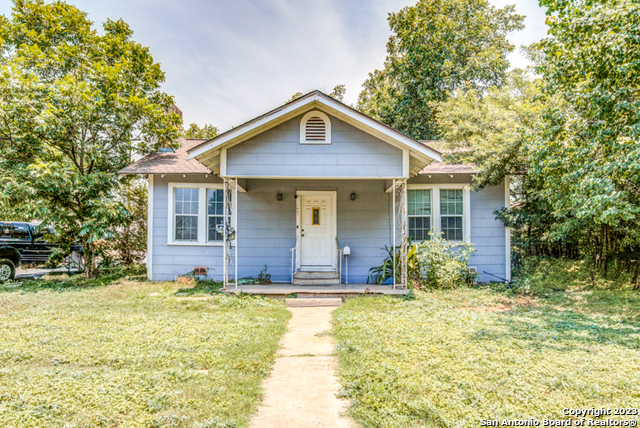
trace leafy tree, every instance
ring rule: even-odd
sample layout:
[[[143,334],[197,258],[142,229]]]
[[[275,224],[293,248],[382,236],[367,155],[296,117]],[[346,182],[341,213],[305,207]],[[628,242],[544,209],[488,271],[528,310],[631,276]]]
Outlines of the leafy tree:
[[[343,84],[339,84],[334,87],[332,91],[329,95],[330,96],[338,101],[342,102],[345,94],[346,92],[346,86]]]
[[[374,117],[417,139],[435,139],[441,134],[436,115],[439,104],[447,100],[456,89],[481,89],[494,85],[503,85],[508,64],[507,55],[515,48],[506,40],[509,33],[523,28],[523,16],[516,14],[514,6],[507,6],[500,9],[493,6],[486,0],[419,0],[415,6],[406,7],[389,15],[389,24],[393,33],[387,44],[387,57],[383,69],[370,73],[358,100],[358,108],[365,113]]]
[[[210,124],[206,124],[201,128],[195,123],[191,123],[188,129],[184,131],[184,137],[187,139],[211,139],[217,136],[219,132],[218,128]]]
[[[146,254],[147,234],[147,201],[148,197],[147,186],[147,181],[144,177],[136,176],[128,176],[121,179],[119,190],[115,197],[125,210],[125,214],[118,223],[113,224],[106,239],[99,242],[98,248],[104,261],[112,262],[117,259],[123,264],[128,266],[141,261]]]
[[[291,102],[303,96],[304,94],[301,92],[296,92],[296,93],[292,95],[292,97],[286,102]]]
[[[557,96],[558,103],[546,103],[541,131],[530,161],[531,173],[544,183],[542,190],[552,205],[555,213],[574,218],[598,232],[588,235],[595,260],[601,260],[606,268],[610,256],[631,260],[640,257],[640,233],[638,218],[640,211],[640,51],[640,3],[631,0],[589,1],[542,0],[541,4],[547,7],[549,37],[539,44],[545,58],[537,68],[544,81],[542,89],[547,99]]]
[[[457,90],[450,99],[442,104],[438,117],[442,135],[447,147],[454,151],[444,156],[453,163],[466,162],[477,164],[479,172],[474,178],[476,188],[500,184],[506,175],[526,172],[528,165],[528,143],[539,122],[542,107],[539,96],[540,79],[533,80],[525,70],[516,69],[507,73],[504,86],[498,87],[491,87],[482,92],[477,89]]]
[[[117,171],[128,164],[134,151],[143,154],[155,151],[161,144],[173,145],[181,130],[181,117],[169,112],[174,100],[160,89],[165,76],[146,48],[132,40],[132,29],[122,20],[105,22],[100,33],[94,28],[84,12],[61,1],[46,4],[41,0],[14,0],[11,17],[0,18],[0,204],[6,209],[19,205],[32,216],[56,227],[67,239],[80,240],[84,248],[86,271],[89,276],[98,275],[95,266],[96,242],[112,232],[114,223],[119,225],[128,212],[116,196],[120,187]]]

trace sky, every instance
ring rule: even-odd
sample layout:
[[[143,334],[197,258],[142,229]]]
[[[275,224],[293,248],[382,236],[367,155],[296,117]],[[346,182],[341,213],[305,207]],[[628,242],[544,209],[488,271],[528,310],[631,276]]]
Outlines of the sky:
[[[391,33],[387,21],[388,13],[415,4],[416,0],[272,0],[265,1],[247,0],[66,0],[88,13],[89,18],[99,25],[108,18],[114,20],[121,18],[132,26],[134,40],[148,47],[166,75],[164,90],[175,98],[175,103],[182,111],[185,125],[195,122],[201,126],[208,122],[224,131],[264,113],[284,103],[296,92],[307,92],[318,89],[328,93],[338,84],[346,84],[345,103],[354,104],[368,73],[382,67],[386,54],[386,43]],[[516,11],[527,16],[524,30],[513,34],[509,40],[518,47],[538,41],[546,35],[544,12],[535,0],[517,0]],[[513,67],[525,67],[528,61],[517,50],[508,57]],[[12,7],[9,0],[0,0],[0,14],[8,16]],[[497,7],[514,4],[516,0],[491,0]]]

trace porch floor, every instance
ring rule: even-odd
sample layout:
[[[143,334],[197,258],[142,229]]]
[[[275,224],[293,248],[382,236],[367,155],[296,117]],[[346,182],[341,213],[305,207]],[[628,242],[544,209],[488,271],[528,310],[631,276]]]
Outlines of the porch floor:
[[[232,285],[226,289],[222,289],[225,293],[232,294],[243,293],[255,295],[262,295],[272,297],[284,297],[291,294],[306,295],[311,295],[320,297],[339,296],[354,296],[362,294],[393,295],[403,296],[408,294],[409,290],[405,289],[395,289],[391,286],[387,285],[367,284],[346,284],[330,286],[310,286],[287,284],[273,284],[271,285],[240,285],[236,288]]]

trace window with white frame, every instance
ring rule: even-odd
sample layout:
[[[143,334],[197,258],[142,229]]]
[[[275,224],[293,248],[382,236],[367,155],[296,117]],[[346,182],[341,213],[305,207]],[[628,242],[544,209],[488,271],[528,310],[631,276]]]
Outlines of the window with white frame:
[[[470,220],[470,189],[468,184],[409,184],[407,191],[407,220],[410,239],[414,242],[429,239],[429,232],[435,230],[445,239],[453,241],[471,241]]]
[[[199,194],[199,189],[185,188],[174,188],[174,222],[175,228],[174,241],[186,241],[197,242],[198,238],[198,234]]]
[[[331,144],[331,122],[328,116],[322,112],[318,111],[312,111],[305,114],[302,118],[300,124],[300,144]]]
[[[455,241],[463,241],[463,236],[464,211],[463,206],[463,189],[440,189],[440,216],[441,230],[444,239]]]
[[[169,183],[169,206],[171,210],[168,228],[169,244],[180,245],[221,245],[223,240],[222,234],[218,232],[218,226],[224,223],[224,192],[221,184],[203,184]]]
[[[410,240],[414,241],[418,241],[430,239],[431,223],[431,189],[420,189],[418,190],[407,190],[408,223]]]

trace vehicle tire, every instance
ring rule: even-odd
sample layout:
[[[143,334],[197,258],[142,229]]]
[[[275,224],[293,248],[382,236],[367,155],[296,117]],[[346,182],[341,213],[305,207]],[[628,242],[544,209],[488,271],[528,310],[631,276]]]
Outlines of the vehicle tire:
[[[0,283],[6,282],[6,281],[14,279],[15,275],[15,267],[12,261],[5,259],[0,259]]]

